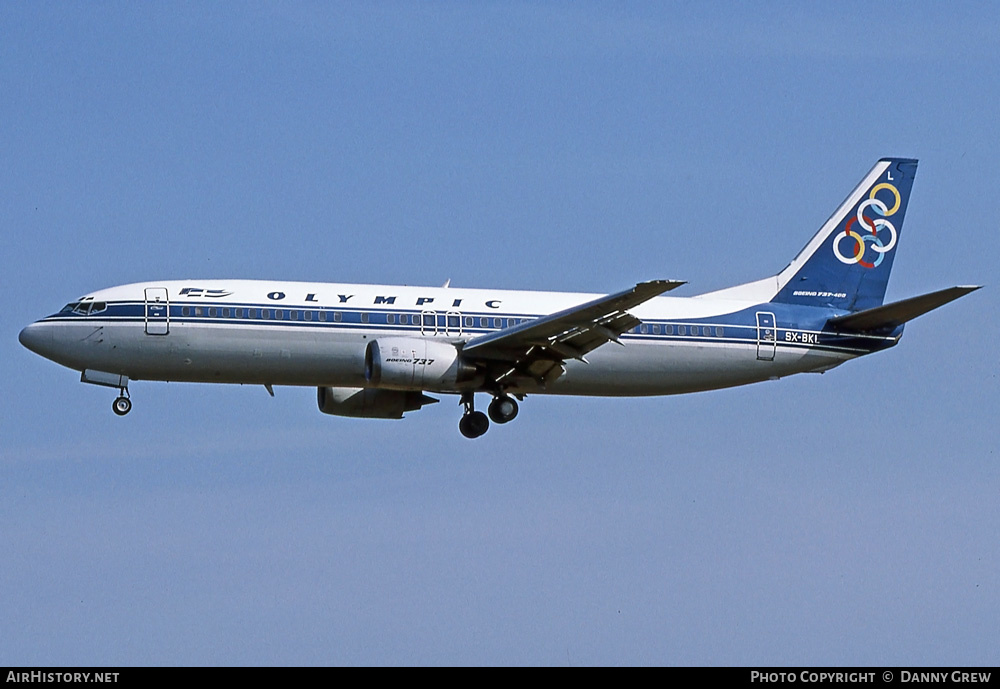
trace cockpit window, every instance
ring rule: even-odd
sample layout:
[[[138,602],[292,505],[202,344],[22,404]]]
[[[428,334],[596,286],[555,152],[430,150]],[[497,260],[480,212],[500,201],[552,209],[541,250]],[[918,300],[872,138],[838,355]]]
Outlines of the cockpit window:
[[[73,302],[68,304],[61,309],[60,313],[75,313],[81,315],[91,315],[105,311],[108,308],[106,302],[94,302],[85,301],[81,302]]]

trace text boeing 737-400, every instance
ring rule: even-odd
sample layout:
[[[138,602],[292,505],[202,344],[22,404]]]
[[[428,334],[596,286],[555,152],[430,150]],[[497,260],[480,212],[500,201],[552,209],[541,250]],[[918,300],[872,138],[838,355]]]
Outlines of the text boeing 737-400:
[[[321,412],[350,417],[395,418],[437,401],[425,393],[458,394],[465,411],[458,427],[467,438],[485,434],[490,420],[503,425],[518,414],[518,401],[530,394],[613,396],[668,395],[737,386],[799,373],[828,370],[850,359],[895,346],[906,322],[979,288],[957,286],[889,304],[882,304],[917,166],[916,160],[888,158],[879,161],[785,270],[770,278],[688,298],[661,296],[683,282],[656,279],[610,295],[374,285],[218,280],[162,281],[127,285],[93,292],[25,328],[18,337],[26,348],[81,373],[81,381],[120,389],[112,407],[119,416],[130,411],[129,380],[256,384],[316,387]],[[490,394],[489,416],[475,409],[475,393]]]

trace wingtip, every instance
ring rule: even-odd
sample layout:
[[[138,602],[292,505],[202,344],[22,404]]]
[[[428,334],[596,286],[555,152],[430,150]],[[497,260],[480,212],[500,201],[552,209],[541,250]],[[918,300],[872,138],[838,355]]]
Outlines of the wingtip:
[[[657,279],[644,282],[638,284],[636,288],[643,288],[658,289],[661,293],[674,289],[687,283],[687,281],[664,279]]]

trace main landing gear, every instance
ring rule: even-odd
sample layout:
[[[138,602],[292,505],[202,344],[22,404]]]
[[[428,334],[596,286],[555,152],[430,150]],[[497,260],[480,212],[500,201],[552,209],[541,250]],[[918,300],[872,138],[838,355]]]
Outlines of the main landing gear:
[[[112,407],[115,414],[119,416],[123,416],[129,413],[132,408],[132,404],[128,394],[127,386],[120,389],[120,395],[114,401]]]
[[[513,398],[505,394],[500,394],[493,399],[488,408],[489,418],[482,412],[474,410],[474,393],[467,392],[462,394],[461,403],[464,407],[464,413],[459,423],[459,428],[462,435],[470,439],[479,437],[486,433],[489,427],[490,418],[497,424],[504,424],[514,419],[518,412],[518,404]]]
[[[498,424],[505,424],[514,419],[517,415],[519,410],[517,402],[513,398],[506,395],[501,395],[494,398],[488,406],[488,413],[491,420]]]

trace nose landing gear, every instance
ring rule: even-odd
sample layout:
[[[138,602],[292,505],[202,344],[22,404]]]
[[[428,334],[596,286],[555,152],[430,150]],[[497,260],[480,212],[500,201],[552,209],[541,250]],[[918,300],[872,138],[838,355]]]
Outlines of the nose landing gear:
[[[123,416],[129,413],[133,407],[130,399],[128,396],[128,391],[127,387],[122,387],[119,395],[113,402],[112,408],[115,414],[119,416]]]
[[[116,415],[123,416],[131,412],[132,404],[129,398],[128,384],[129,380],[128,376],[118,373],[112,373],[89,369],[81,371],[81,382],[118,389],[120,394],[113,402],[112,409]]]

